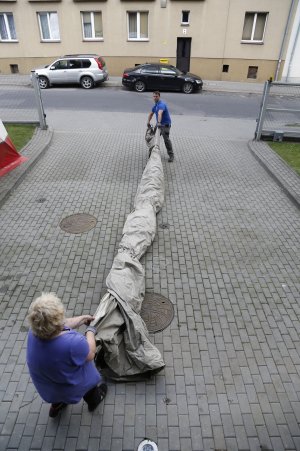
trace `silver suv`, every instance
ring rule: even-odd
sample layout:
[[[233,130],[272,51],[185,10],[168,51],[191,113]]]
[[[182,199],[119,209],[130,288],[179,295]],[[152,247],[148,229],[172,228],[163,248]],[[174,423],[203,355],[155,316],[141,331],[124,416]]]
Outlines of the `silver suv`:
[[[35,72],[38,76],[40,89],[45,89],[55,84],[80,84],[85,89],[91,89],[98,83],[104,82],[109,78],[104,59],[100,56],[93,54],[77,54],[75,55],[66,55],[56,60],[51,64],[44,67],[35,69]]]

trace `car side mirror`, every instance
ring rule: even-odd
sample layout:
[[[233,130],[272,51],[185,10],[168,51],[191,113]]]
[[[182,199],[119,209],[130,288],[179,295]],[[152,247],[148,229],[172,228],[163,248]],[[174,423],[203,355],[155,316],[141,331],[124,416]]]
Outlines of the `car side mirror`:
[[[57,68],[55,66],[51,66],[50,69],[51,70],[55,70]]]

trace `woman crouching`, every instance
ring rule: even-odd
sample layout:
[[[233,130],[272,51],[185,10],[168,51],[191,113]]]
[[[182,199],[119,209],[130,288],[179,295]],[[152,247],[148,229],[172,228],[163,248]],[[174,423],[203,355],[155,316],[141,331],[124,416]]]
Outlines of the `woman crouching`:
[[[32,380],[39,394],[43,400],[51,404],[49,412],[49,417],[56,417],[60,411],[68,404],[75,404],[83,398],[87,403],[89,411],[93,411],[104,398],[107,392],[107,385],[102,383],[103,378],[96,368],[94,362],[96,347],[95,337],[96,329],[90,326],[86,327],[85,336],[73,330],[84,324],[89,325],[94,318],[90,315],[84,315],[71,318],[65,318],[64,308],[60,299],[54,293],[44,293],[30,304],[28,318],[31,329],[28,336],[27,353],[27,362]]]

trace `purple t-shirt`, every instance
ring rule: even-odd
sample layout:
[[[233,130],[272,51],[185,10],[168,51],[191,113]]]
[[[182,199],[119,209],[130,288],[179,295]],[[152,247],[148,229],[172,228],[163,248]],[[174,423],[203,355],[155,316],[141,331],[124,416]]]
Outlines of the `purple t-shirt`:
[[[95,366],[93,361],[85,361],[89,351],[89,346],[85,337],[81,334],[73,330],[67,330],[65,333],[49,340],[42,340],[36,336],[30,331],[28,336],[27,353],[27,362],[32,380],[38,392],[44,401],[51,403],[63,402],[68,404],[76,403],[80,401],[84,394],[97,385],[101,381],[101,376]]]

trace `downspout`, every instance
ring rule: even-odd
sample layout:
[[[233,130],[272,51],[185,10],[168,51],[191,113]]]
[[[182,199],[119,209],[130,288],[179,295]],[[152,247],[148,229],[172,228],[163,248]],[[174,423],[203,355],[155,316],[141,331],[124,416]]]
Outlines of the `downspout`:
[[[288,32],[290,22],[292,15],[293,8],[296,0],[291,0],[291,4],[290,6],[288,18],[286,24],[284,33],[282,41],[278,59],[277,64],[274,80],[274,81],[278,81],[278,77],[282,60],[283,51],[287,34]]]
[[[227,12],[226,25],[224,40],[223,49],[222,64],[223,66],[224,61],[225,51],[227,43],[227,32],[228,28],[229,16],[231,4],[231,0],[228,0],[228,7]],[[220,80],[222,80],[222,71],[220,75]]]
[[[288,82],[291,69],[292,64],[294,57],[295,50],[298,42],[298,38],[300,33],[300,19],[299,21],[297,31],[293,44],[292,50],[290,56],[290,57],[287,74],[286,77],[286,82]]]

